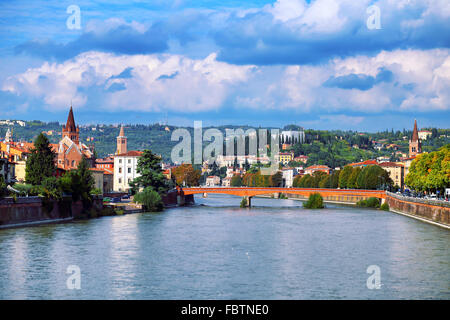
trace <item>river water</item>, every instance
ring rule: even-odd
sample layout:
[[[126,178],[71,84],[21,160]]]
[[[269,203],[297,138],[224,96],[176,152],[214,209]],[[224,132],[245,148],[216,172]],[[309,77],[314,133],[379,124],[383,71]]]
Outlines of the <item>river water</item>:
[[[137,214],[18,229],[0,230],[0,299],[450,299],[450,231],[442,228],[389,212],[328,204],[325,210],[303,210],[300,201],[252,198],[252,209],[239,209],[240,197],[211,195],[207,198],[196,197],[197,206],[170,209],[158,214]],[[367,280],[379,274],[367,273],[368,266],[378,266],[381,285],[380,289],[368,289]],[[69,289],[67,283],[69,277],[79,279],[80,289]],[[80,277],[66,273],[69,266],[78,266]]]

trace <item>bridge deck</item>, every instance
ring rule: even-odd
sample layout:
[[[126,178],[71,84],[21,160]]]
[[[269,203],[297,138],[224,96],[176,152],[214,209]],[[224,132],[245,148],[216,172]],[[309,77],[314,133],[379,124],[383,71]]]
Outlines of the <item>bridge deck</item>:
[[[374,197],[382,199],[386,199],[386,192],[383,190],[370,190],[348,189],[335,189],[313,188],[287,188],[265,187],[191,187],[182,189],[185,195],[206,193],[225,194],[240,196],[252,196],[275,193],[297,194],[307,196],[312,193],[319,193],[323,196],[357,196]]]

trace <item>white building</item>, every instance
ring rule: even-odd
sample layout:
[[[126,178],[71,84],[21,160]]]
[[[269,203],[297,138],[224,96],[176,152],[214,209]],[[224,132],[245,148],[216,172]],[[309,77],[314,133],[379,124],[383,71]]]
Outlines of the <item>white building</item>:
[[[117,144],[116,153],[114,156],[114,169],[113,190],[116,191],[127,192],[130,188],[129,183],[136,178],[140,176],[137,172],[137,165],[139,157],[144,153],[140,151],[127,151],[127,138],[124,133],[124,128],[125,127],[121,126],[120,132],[117,138]]]
[[[433,132],[426,130],[420,130],[422,131],[418,131],[418,136],[420,140],[427,140],[430,135],[431,137],[432,133]]]
[[[303,129],[299,130],[293,131],[292,130],[286,131],[282,131],[280,135],[283,138],[285,142],[287,138],[288,138],[293,141],[303,143],[305,140],[305,134]]]
[[[115,155],[114,158],[114,182],[113,187],[114,191],[128,191],[130,188],[129,183],[139,176],[136,171],[137,167],[137,163],[139,158],[143,152],[139,151],[128,151],[127,153]]]
[[[286,168],[288,169],[283,169],[282,171],[283,187],[293,187],[293,183],[294,179],[297,174],[297,170],[294,168]]]
[[[206,186],[209,187],[220,186],[220,177],[216,176],[208,176],[206,180]]]
[[[222,182],[222,186],[226,187],[230,187],[231,186],[231,182],[232,178],[231,177],[227,177],[223,179]]]
[[[250,165],[255,164],[259,162],[262,164],[266,164],[270,163],[270,158],[266,156],[259,157],[253,156],[255,155],[229,156],[217,155],[216,159],[216,163],[218,167],[232,167],[235,163],[235,159],[237,160],[237,164],[240,168],[244,166],[246,162]]]

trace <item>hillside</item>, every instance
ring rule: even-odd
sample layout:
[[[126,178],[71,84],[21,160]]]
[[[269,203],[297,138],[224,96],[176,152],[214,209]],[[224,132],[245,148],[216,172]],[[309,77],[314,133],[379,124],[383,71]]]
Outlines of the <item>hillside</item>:
[[[292,149],[296,155],[303,154],[309,156],[308,164],[324,164],[332,167],[341,166],[347,163],[380,157],[388,157],[395,161],[399,154],[408,152],[408,140],[411,134],[409,130],[397,131],[386,131],[374,133],[365,133],[350,131],[305,130],[306,139],[305,143],[293,145]],[[128,150],[135,150],[150,149],[154,152],[163,156],[164,161],[169,161],[172,148],[179,142],[171,142],[171,133],[178,127],[156,124],[148,125],[125,125],[125,133],[128,138]],[[80,140],[87,145],[94,144],[98,157],[102,157],[115,153],[116,139],[120,129],[117,125],[90,125],[80,127]],[[4,137],[8,128],[12,128],[14,140],[32,141],[41,132],[46,132],[51,142],[56,143],[61,139],[61,126],[58,122],[26,121],[24,127],[18,124],[10,125],[0,124],[0,138]],[[423,142],[423,151],[431,152],[446,144],[450,143],[450,129],[433,129],[429,128],[433,135]],[[225,128],[235,129],[240,128],[246,130],[252,127],[223,126],[217,128],[225,133]],[[291,125],[282,129],[295,129],[295,126]],[[193,128],[187,128],[190,132],[193,138]],[[374,145],[374,141],[384,146]]]

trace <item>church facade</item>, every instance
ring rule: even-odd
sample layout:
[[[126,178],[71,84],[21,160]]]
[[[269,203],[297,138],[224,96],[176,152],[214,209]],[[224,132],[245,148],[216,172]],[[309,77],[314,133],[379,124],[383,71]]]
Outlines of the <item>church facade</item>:
[[[58,144],[57,157],[57,168],[65,170],[70,170],[77,169],[78,165],[82,161],[83,155],[88,161],[90,166],[94,168],[94,160],[95,162],[93,151],[87,146],[80,141],[79,134],[79,126],[76,126],[75,123],[72,106],[69,112],[68,118],[66,124],[62,129],[62,138]]]

